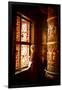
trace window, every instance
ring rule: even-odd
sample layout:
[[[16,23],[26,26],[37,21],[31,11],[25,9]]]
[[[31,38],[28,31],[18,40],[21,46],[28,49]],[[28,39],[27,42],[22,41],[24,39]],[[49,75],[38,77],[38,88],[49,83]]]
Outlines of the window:
[[[31,54],[31,48],[30,50],[31,46],[31,30],[32,22],[23,17],[19,15],[17,15],[16,18],[16,66],[15,64],[16,71],[16,75],[18,73],[26,70],[29,69],[29,68],[31,64],[32,63],[30,59],[31,57],[30,58]]]

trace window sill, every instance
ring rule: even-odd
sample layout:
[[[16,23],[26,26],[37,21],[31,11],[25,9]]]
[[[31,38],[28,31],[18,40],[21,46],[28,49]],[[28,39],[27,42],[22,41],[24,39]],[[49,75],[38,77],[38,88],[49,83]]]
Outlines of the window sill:
[[[15,71],[15,75],[24,71],[28,70],[31,66],[32,62],[30,60],[28,66],[28,67],[16,72]]]

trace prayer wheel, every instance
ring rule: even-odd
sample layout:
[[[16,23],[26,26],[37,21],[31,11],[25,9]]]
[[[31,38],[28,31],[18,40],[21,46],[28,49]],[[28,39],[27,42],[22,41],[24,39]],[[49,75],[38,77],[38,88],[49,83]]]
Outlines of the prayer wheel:
[[[56,8],[53,8],[49,7],[48,10],[48,17],[47,22],[48,26],[47,33],[47,63],[46,72],[46,76],[52,79],[58,78],[59,74],[59,31],[61,31],[57,29],[59,29],[58,26],[59,28],[58,22],[58,18],[56,10]]]

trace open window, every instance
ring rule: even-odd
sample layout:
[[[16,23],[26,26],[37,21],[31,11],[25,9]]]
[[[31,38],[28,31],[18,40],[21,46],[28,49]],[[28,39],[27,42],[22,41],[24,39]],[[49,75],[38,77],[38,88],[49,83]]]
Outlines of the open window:
[[[31,36],[32,32],[31,34],[32,30],[32,24],[33,26],[32,22],[25,17],[21,15],[17,14],[16,17],[16,60],[15,64],[16,62],[15,67],[16,71],[15,74],[16,74],[29,69],[31,66],[32,62],[31,58],[32,60],[32,53],[31,49],[32,45],[31,40]]]

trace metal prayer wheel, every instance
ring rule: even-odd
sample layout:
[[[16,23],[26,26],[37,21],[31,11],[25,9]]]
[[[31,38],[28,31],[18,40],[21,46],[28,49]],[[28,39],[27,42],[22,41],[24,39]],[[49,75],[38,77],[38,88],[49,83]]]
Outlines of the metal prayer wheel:
[[[48,26],[47,33],[47,63],[46,72],[46,76],[52,79],[54,79],[58,77],[59,73],[59,41],[58,28],[58,22],[56,13],[54,8],[48,8],[48,17],[47,22]]]

